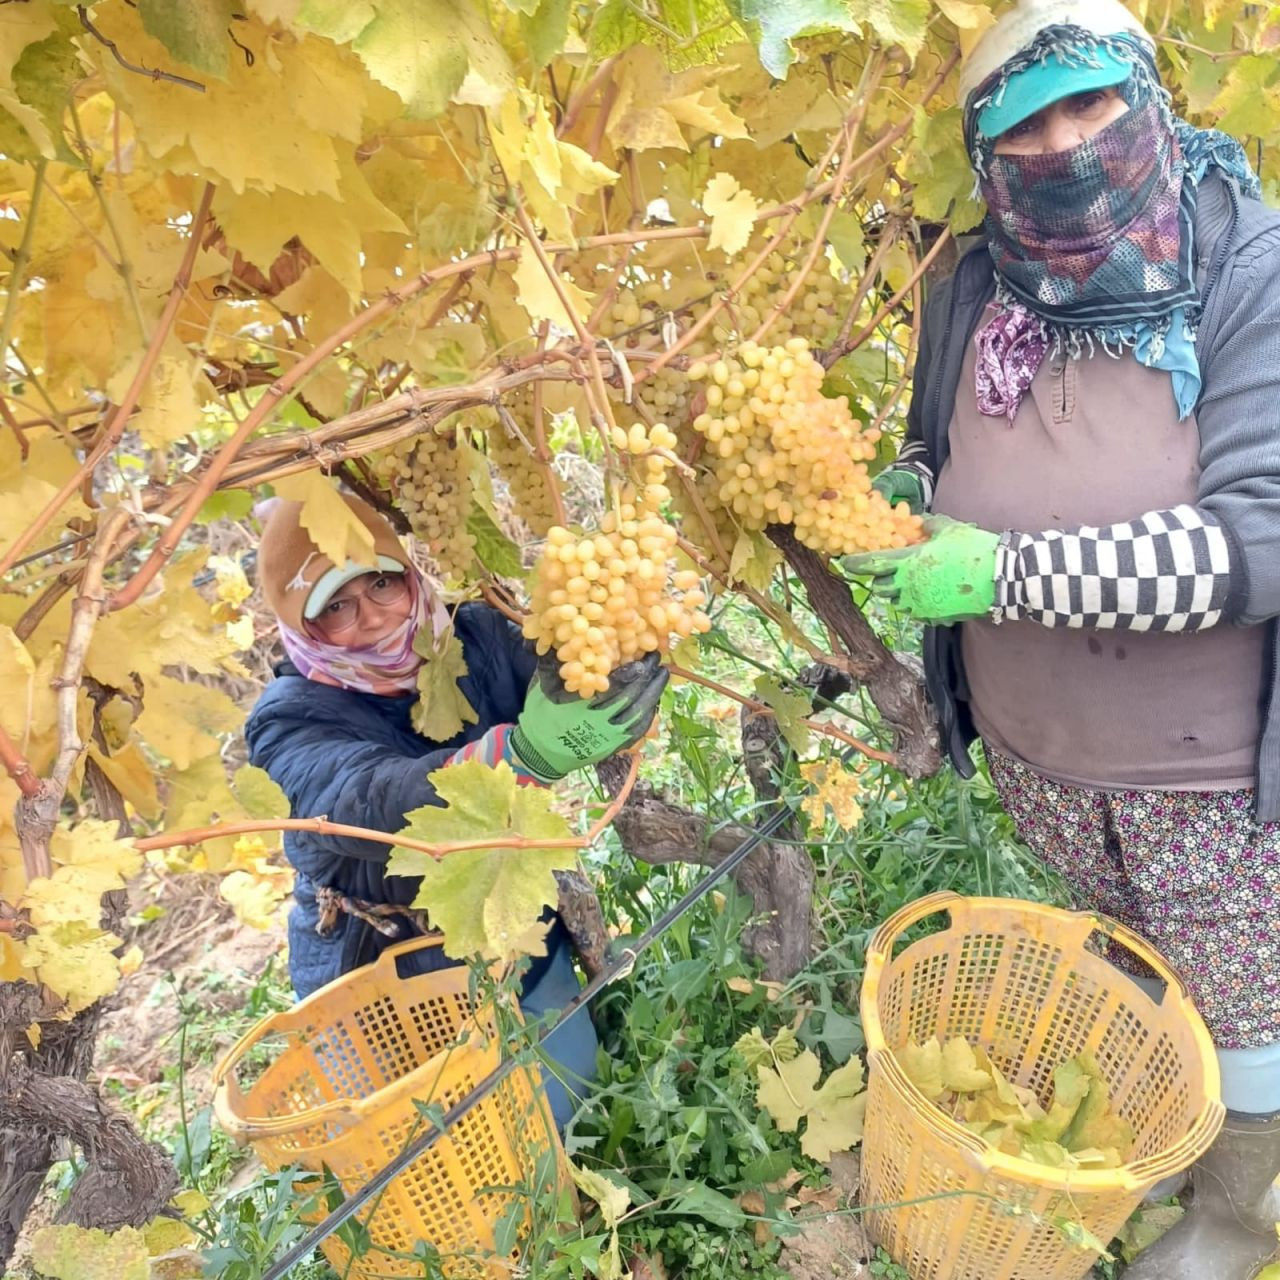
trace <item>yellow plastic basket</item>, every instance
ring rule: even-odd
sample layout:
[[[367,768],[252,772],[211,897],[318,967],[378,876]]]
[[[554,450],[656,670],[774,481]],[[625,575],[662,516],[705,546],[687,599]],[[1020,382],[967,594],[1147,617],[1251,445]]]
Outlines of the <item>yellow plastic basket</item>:
[[[1076,1225],[1108,1244],[1153,1183],[1197,1160],[1215,1138],[1224,1118],[1217,1064],[1209,1034],[1175,973],[1159,954],[1129,929],[1107,918],[1015,900],[975,898],[941,892],[909,905],[883,924],[871,940],[860,1002],[870,1067],[861,1192],[872,1237],[906,1268],[912,1280],[1081,1280],[1096,1258],[1068,1238]],[[1097,1058],[1118,1113],[1132,1126],[1137,1140],[1131,1162],[1117,1169],[1086,1171],[1056,1170],[997,1152],[935,1106],[908,1080],[895,1055],[910,1040],[922,1043],[935,1035],[943,1040],[960,1035],[984,1048],[1006,1076],[1047,1100],[1055,1067],[1085,1051]],[[1094,948],[1089,940],[1121,945],[1147,963],[1168,986],[1159,1004]],[[927,917],[945,910],[951,926],[893,952],[906,930]]]
[[[427,1127],[414,1101],[452,1107],[501,1062],[491,1009],[473,1007],[465,965],[402,979],[397,973],[397,958],[425,946],[439,945],[439,938],[421,938],[387,949],[375,963],[348,974],[286,1011],[267,1017],[230,1050],[214,1071],[215,1114],[231,1136],[252,1146],[269,1171],[296,1167],[319,1174],[327,1169],[350,1196]],[[526,1199],[539,1176],[547,1186],[560,1180],[563,1160],[558,1136],[534,1072],[517,1068],[387,1188],[366,1225],[373,1248],[354,1260],[346,1243],[331,1236],[322,1248],[334,1269],[357,1280],[422,1274],[422,1264],[394,1254],[411,1254],[418,1242],[429,1242],[445,1260],[445,1276],[509,1280],[520,1247],[497,1257],[493,1228],[511,1215],[514,1194]],[[266,1057],[269,1064],[246,1090],[240,1077]],[[527,1207],[518,1240],[527,1234],[530,1219]],[[322,1217],[328,1206],[319,1203],[309,1219]]]

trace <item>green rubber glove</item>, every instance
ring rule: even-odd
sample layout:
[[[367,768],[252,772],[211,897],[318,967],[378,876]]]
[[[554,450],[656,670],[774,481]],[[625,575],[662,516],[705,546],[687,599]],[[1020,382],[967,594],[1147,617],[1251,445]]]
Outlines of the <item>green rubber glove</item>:
[[[921,514],[924,509],[924,493],[923,482],[915,472],[905,468],[889,467],[877,475],[872,482],[872,488],[881,493],[892,506],[903,501],[908,503],[910,511],[914,514]]]
[[[654,652],[611,673],[609,689],[586,700],[565,690],[554,652],[541,657],[508,746],[519,767],[544,782],[554,782],[574,771],[599,762],[636,743],[648,731],[669,675]]]
[[[906,548],[844,556],[840,562],[843,572],[853,576],[872,575],[871,590],[876,596],[895,601],[899,609],[921,622],[947,624],[987,615],[995,604],[995,572],[998,535],[943,516],[929,516],[923,522],[928,541]]]

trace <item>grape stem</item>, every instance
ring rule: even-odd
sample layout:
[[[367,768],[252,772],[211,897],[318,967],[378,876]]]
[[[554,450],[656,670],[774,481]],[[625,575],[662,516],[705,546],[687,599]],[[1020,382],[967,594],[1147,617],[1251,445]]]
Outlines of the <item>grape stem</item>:
[[[869,758],[896,766],[897,758],[894,754],[877,749],[833,725],[802,716],[799,722],[815,733],[835,738],[858,751]],[[742,695],[724,685],[674,664],[666,664],[672,675],[700,685],[720,694],[759,714],[777,715],[765,702]]]

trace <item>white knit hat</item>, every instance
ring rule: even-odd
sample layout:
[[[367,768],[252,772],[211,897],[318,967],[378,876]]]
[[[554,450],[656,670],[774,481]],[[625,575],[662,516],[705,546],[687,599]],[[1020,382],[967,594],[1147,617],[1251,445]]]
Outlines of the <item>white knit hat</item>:
[[[1032,42],[1043,29],[1056,25],[1074,25],[1100,37],[1128,33],[1140,36],[1154,49],[1154,42],[1143,26],[1119,0],[1018,0],[1017,4],[990,27],[970,52],[961,67],[958,95],[962,106],[967,103],[971,94],[1012,57]]]

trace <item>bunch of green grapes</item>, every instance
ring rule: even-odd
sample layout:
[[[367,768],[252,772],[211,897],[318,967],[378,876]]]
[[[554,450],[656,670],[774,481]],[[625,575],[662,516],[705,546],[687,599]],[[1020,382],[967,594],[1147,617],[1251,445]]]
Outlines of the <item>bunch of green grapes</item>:
[[[486,410],[484,419],[487,455],[508,487],[516,511],[537,538],[543,538],[556,520],[556,506],[551,488],[552,480],[546,468],[537,462],[530,450],[535,437],[533,426],[533,398],[531,388],[518,388],[503,402],[524,435],[523,441],[511,431],[501,415]]]
[[[803,338],[795,337],[782,346],[764,347],[746,341],[726,359],[697,363],[688,370],[691,381],[705,383],[706,410],[693,420],[693,429],[704,438],[706,470],[700,484],[708,510],[727,512],[742,529],[760,530],[771,524],[791,525],[802,544],[828,555],[905,546],[922,539],[922,520],[901,503],[895,507],[871,487],[867,465],[875,456],[880,430],[867,428],[852,417],[846,397],[824,397],[821,388],[825,372]]]
[[[546,545],[534,569],[530,608],[523,631],[542,654],[555,650],[565,688],[587,698],[608,688],[610,672],[651,652],[668,653],[673,641],[709,630],[710,622],[701,607],[708,601],[696,569],[675,570],[673,562],[677,539],[675,527],[659,513],[655,503],[666,491],[663,479],[650,480],[639,493],[632,484],[622,487],[617,506],[603,515],[598,531],[577,534],[559,525],[548,530]],[[652,440],[637,438],[636,454],[647,452]],[[660,440],[672,435],[661,423],[653,429]]]
[[[453,419],[398,443],[375,460],[375,473],[408,519],[413,535],[424,544],[444,578],[464,578],[474,562],[475,541],[467,529],[467,518],[472,503],[471,450],[459,437]]]

